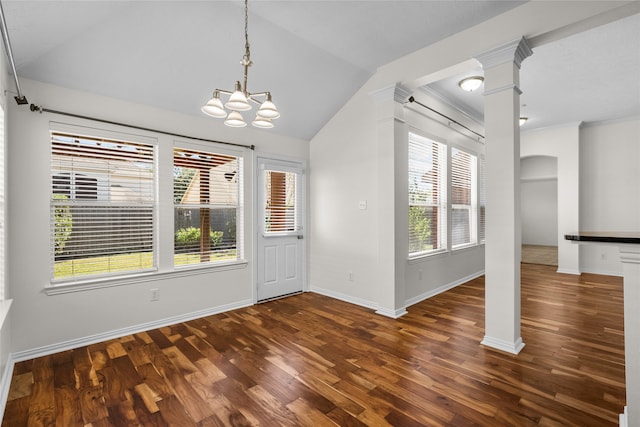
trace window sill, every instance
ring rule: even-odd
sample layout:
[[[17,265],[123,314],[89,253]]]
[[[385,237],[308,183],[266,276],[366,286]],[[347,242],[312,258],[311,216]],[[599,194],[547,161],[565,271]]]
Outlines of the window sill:
[[[444,249],[434,251],[411,256],[408,259],[408,263],[411,264],[422,262],[428,259],[435,259],[440,258],[444,256],[447,256],[449,252],[445,249]]]
[[[1,330],[8,315],[13,300],[11,299],[7,299],[9,300],[0,300],[0,328]]]
[[[76,281],[71,283],[51,284],[43,290],[48,296],[99,289],[161,280],[205,274],[220,271],[233,270],[246,268],[249,262],[242,260],[220,264],[201,266],[181,267],[171,271],[159,272],[155,271],[146,273],[134,274],[124,277]]]
[[[432,259],[436,259],[476,249],[484,247],[484,242],[480,242],[482,243],[477,243],[459,246],[450,250],[443,249],[438,251],[412,256],[408,258],[408,264],[414,264],[426,261]]]
[[[468,244],[457,246],[459,247],[452,248],[451,252],[454,253],[465,252],[463,251],[471,250],[477,248],[481,246],[481,244],[477,243],[470,243],[472,244]]]

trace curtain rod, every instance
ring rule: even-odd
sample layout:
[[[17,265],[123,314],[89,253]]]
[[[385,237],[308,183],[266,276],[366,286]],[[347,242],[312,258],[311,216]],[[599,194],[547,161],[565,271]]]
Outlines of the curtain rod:
[[[437,114],[458,125],[478,136],[484,139],[484,135],[481,134],[473,130],[457,121],[442,113],[418,101],[412,96],[411,95],[408,99],[409,104],[410,103],[415,103]]]
[[[176,137],[185,138],[201,141],[227,145],[245,148],[252,150],[255,150],[255,145],[247,145],[196,137],[160,130],[139,126],[113,121],[102,119],[71,113],[40,107],[34,104],[30,104],[30,111],[42,113],[44,112],[77,118],[95,121],[102,123],[121,126],[144,131],[159,133]]]
[[[18,105],[24,105],[29,103],[26,98],[22,93],[18,79],[10,41],[5,18],[4,12],[2,7],[2,3],[0,1],[0,21],[2,36],[5,48],[6,53],[8,57],[12,70],[15,82],[18,95],[14,97]]]

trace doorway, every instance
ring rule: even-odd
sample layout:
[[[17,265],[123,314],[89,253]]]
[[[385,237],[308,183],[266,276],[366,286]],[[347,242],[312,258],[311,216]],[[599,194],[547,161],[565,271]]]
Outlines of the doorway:
[[[557,158],[550,156],[532,156],[521,159],[521,207],[522,241],[522,262],[527,263],[558,266],[558,195]]]
[[[258,157],[257,162],[258,173],[257,214],[257,301],[261,302],[296,293],[302,292],[304,284],[305,246],[305,214],[304,210],[305,188],[306,188],[303,162]]]

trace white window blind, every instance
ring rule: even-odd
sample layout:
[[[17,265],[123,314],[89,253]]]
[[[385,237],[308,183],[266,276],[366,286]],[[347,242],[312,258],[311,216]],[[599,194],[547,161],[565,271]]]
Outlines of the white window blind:
[[[409,245],[409,256],[417,256],[446,248],[446,209],[447,203],[446,196],[447,192],[446,175],[446,145],[437,142],[413,133],[409,133],[408,144],[408,176],[409,210],[409,227],[408,231]]]
[[[155,268],[154,244],[155,180],[155,147],[149,144],[69,134],[51,131],[51,249],[53,265],[53,279],[59,279],[63,281],[92,276],[126,274]]]
[[[174,150],[174,202],[175,209],[174,222],[174,264],[178,266],[199,265],[205,263],[216,263],[239,259],[242,257],[241,248],[242,215],[241,192],[242,158],[231,155],[177,147]]]
[[[478,237],[480,242],[485,242],[485,223],[486,207],[485,184],[485,160],[481,157],[479,160],[479,222],[479,226]]]
[[[477,219],[477,160],[476,156],[470,154],[452,147],[451,154],[451,200],[452,218],[451,222],[452,230],[452,248],[472,244],[477,242],[477,235],[476,231]]]
[[[285,232],[294,232],[302,230],[302,209],[297,202],[298,198],[299,185],[298,180],[299,174],[295,172],[291,172],[271,170],[264,170],[265,195],[264,218],[264,229],[265,233]]]

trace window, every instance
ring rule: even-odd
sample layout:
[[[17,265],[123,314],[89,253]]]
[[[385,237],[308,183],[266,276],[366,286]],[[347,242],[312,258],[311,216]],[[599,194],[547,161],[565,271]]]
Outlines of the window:
[[[446,248],[446,196],[447,192],[446,177],[446,146],[442,144],[413,133],[409,133],[408,182],[409,206],[409,256],[417,256]]]
[[[481,243],[485,242],[485,223],[486,207],[485,184],[485,162],[484,158],[480,158],[479,161],[479,223],[478,238]]]
[[[149,144],[76,135],[51,131],[51,196],[50,209],[53,279],[64,281],[95,276],[118,275],[155,269],[154,238],[156,177],[155,172],[155,147]]]
[[[296,173],[269,170],[265,170],[265,199],[264,214],[265,218],[264,227],[266,233],[299,231],[301,227],[301,209],[296,206],[297,190]]]
[[[242,158],[230,155],[192,149],[175,147],[174,152],[173,190],[174,196],[174,264],[178,266],[209,264],[241,259],[242,255],[239,245],[242,240],[240,234],[242,223],[241,194]]]
[[[452,217],[451,221],[452,233],[452,249],[466,245],[477,243],[477,235],[476,231],[477,221],[476,210],[477,212],[477,189],[476,185],[477,179],[476,170],[477,160],[476,156],[470,154],[452,147],[451,154],[451,202]]]

